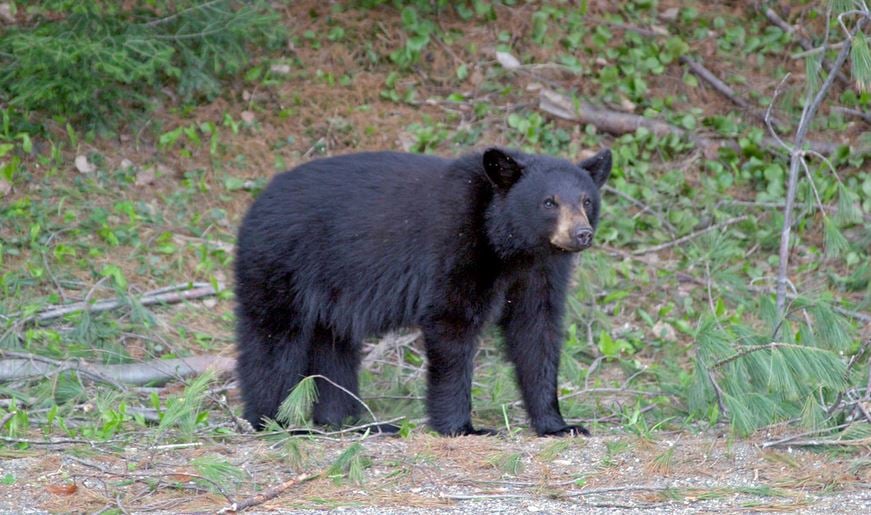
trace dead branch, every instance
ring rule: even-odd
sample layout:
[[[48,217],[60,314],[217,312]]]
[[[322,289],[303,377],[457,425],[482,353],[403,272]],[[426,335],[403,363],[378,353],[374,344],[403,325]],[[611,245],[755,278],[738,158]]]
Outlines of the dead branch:
[[[33,355],[8,351],[0,351],[0,355],[13,357],[0,360],[0,382],[10,381],[50,375],[65,371],[77,371],[97,381],[124,385],[163,384],[171,380],[199,375],[210,369],[219,372],[226,372],[235,368],[235,359],[227,357],[210,355],[201,355],[182,358],[163,360],[158,359],[140,363],[107,365],[91,363],[80,360],[56,361]]]
[[[209,283],[185,283],[146,292],[138,298],[138,302],[144,306],[159,304],[172,304],[194,299],[216,295],[225,289],[221,283],[216,289]],[[113,298],[92,303],[86,302],[80,302],[48,309],[18,320],[19,323],[38,323],[81,311],[98,312],[112,310],[129,304],[120,298]],[[9,316],[9,318],[18,318],[22,313],[18,313]]]
[[[367,354],[363,359],[363,366],[368,367],[383,357],[385,353],[392,349],[401,348],[411,344],[421,337],[421,331],[414,331],[407,334],[389,333],[383,336],[380,341],[373,345]]]
[[[838,106],[832,107],[832,111],[837,112],[859,118],[869,124],[871,124],[871,113],[849,108]]]
[[[308,474],[301,474],[275,486],[269,488],[260,493],[237,502],[234,502],[228,506],[221,509],[216,513],[235,513],[264,503],[277,497],[293,487],[300,484],[319,477],[321,472]]]
[[[831,309],[840,314],[867,323],[871,323],[871,315],[863,312],[850,310],[839,306],[835,304],[831,304]],[[773,289],[764,287],[746,286],[746,290],[750,292],[769,295],[777,293]],[[680,280],[692,281],[697,284],[704,285],[705,283],[688,274],[679,271],[677,275]],[[786,298],[791,301],[797,300],[800,296],[794,293],[786,292]],[[620,256],[625,258],[638,259],[637,257],[627,253],[620,254]],[[731,291],[736,291],[732,287]]]
[[[871,446],[871,437],[850,440],[846,439],[795,440],[785,443],[773,442],[769,443],[767,442],[763,444],[763,448],[768,447],[807,447],[830,446],[850,446],[867,447]]]
[[[673,135],[687,139],[700,148],[707,154],[714,153],[721,147],[728,147],[737,151],[741,150],[734,141],[704,137],[678,127],[666,122],[637,115],[600,108],[583,101],[575,102],[570,98],[548,89],[542,89],[540,93],[539,106],[541,110],[559,118],[584,124],[590,124],[602,131],[617,135],[632,133],[642,127],[650,131],[658,137]],[[831,154],[841,145],[824,142],[805,141],[805,144],[811,149],[822,154]],[[783,149],[774,138],[763,138],[762,145],[768,150]]]
[[[776,303],[778,312],[783,313],[785,308],[789,253],[789,243],[792,225],[792,214],[796,193],[799,172],[805,156],[804,150],[806,137],[812,119],[832,85],[838,72],[846,61],[851,49],[852,36],[850,36],[840,51],[830,72],[811,102],[807,103],[804,107],[790,152],[790,164],[787,188],[786,201],[779,253],[779,264],[776,288]],[[853,34],[861,30],[867,18],[863,18],[858,21]]]
[[[711,231],[729,226],[747,219],[750,215],[743,215],[732,218],[720,223],[714,224],[679,238],[662,244],[647,248],[634,250],[631,254],[636,256],[660,251],[674,246],[679,245],[704,234]]]
[[[764,122],[764,112],[756,108],[743,98],[738,95],[732,88],[721,80],[700,62],[694,60],[686,56],[680,56],[680,62],[687,65],[694,74],[708,83],[718,92],[740,108],[751,113]],[[775,119],[775,123],[780,127],[784,126],[781,122]]]
[[[798,33],[794,26],[785,21],[777,12],[770,8],[766,8],[764,12],[765,16],[775,25],[795,39],[806,52],[816,51],[812,42]],[[834,70],[839,81],[846,85],[850,85],[849,79],[840,71],[840,67],[836,66],[835,67],[824,58],[821,63],[825,70],[831,73]]]

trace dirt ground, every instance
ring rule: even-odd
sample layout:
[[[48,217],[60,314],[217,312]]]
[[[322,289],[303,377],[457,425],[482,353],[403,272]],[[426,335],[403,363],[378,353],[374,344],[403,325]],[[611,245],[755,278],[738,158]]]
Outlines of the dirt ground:
[[[373,436],[359,440],[366,465],[362,483],[330,479],[328,470],[313,479],[291,485],[278,496],[252,507],[249,511],[333,510],[350,513],[408,513],[413,511],[447,513],[561,513],[626,511],[699,512],[778,511],[816,513],[866,512],[871,505],[871,470],[866,459],[844,459],[836,453],[808,451],[786,447],[764,449],[759,442],[730,439],[726,434],[659,434],[656,441],[613,433],[570,439],[535,438],[531,436],[442,438],[418,433],[408,438]],[[286,442],[245,436],[202,445],[104,449],[82,445],[64,451],[40,449],[5,455],[0,467],[0,476],[15,477],[15,483],[0,485],[0,512],[11,513],[120,511],[125,512],[215,512],[297,476],[302,471],[325,470],[354,439],[296,438],[296,459],[281,458],[279,450]],[[217,455],[242,468],[248,476],[223,494],[207,491],[190,466],[190,461],[206,455]]]

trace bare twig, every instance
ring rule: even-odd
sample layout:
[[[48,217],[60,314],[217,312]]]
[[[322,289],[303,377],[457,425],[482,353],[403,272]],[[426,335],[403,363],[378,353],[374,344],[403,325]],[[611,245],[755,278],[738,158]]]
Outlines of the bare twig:
[[[538,108],[552,115],[563,119],[596,126],[597,129],[616,135],[632,133],[641,128],[645,128],[660,138],[672,135],[687,139],[707,153],[714,152],[722,146],[740,150],[735,141],[703,137],[663,121],[632,114],[595,107],[583,101],[574,102],[572,98],[560,94],[552,90],[541,89]],[[839,148],[839,144],[824,142],[806,142],[810,148],[823,154],[830,154]],[[767,150],[778,150],[783,148],[772,138],[763,138],[761,143]]]
[[[22,443],[30,445],[45,446],[80,444],[84,444],[93,445],[93,442],[87,440],[75,439],[57,439],[43,440],[11,437],[7,436],[0,436],[0,440],[9,443]]]
[[[377,418],[374,413],[364,401],[360,397],[341,385],[340,385],[331,379],[325,376],[318,374],[312,375],[307,377],[324,380],[325,381],[343,392],[351,397],[357,402],[364,407],[373,420],[374,422],[378,422]]]
[[[140,363],[107,365],[91,363],[79,360],[58,361],[31,354],[0,350],[0,355],[13,357],[0,360],[0,382],[54,374],[64,371],[75,371],[86,375],[97,381],[110,383],[122,389],[124,384],[142,385],[151,383],[160,384],[176,379],[198,375],[210,369],[220,372],[232,370],[235,366],[235,360],[231,358],[211,355],[201,355],[182,358],[163,360],[158,359]]]
[[[832,107],[832,111],[856,117],[861,119],[865,121],[866,123],[871,124],[871,112],[866,112],[855,109],[848,108],[839,106]]]
[[[322,473],[301,474],[287,480],[275,486],[269,488],[256,495],[247,498],[240,501],[234,502],[218,511],[218,514],[239,512],[252,507],[260,505],[279,496],[291,488],[300,484],[319,477]]]
[[[671,241],[662,244],[647,248],[634,250],[631,254],[636,256],[646,254],[657,252],[686,242],[709,232],[732,225],[747,219],[750,215],[743,215],[726,220],[723,222],[712,225]]]
[[[795,200],[798,178],[801,162],[805,158],[803,149],[810,123],[833,83],[837,72],[844,64],[850,52],[852,38],[848,38],[847,43],[843,46],[836,59],[832,69],[812,100],[806,104],[802,112],[792,149],[790,149],[790,166],[788,178],[786,201],[779,253],[780,262],[777,276],[776,295],[776,303],[778,311],[782,314],[785,306],[790,242],[790,237],[792,226],[792,213]],[[854,32],[861,30],[865,21],[865,17],[858,21]]]
[[[808,431],[806,432],[788,436],[774,441],[762,442],[762,448],[782,446],[800,438],[819,434],[825,432],[833,432],[848,426],[852,423],[844,423],[830,428]]]
[[[742,346],[740,350],[734,354],[718,361],[708,366],[709,369],[714,369],[725,365],[752,353],[760,351],[779,349],[793,349],[811,352],[819,352],[828,353],[829,351],[816,347],[780,342],[772,342],[767,344]]]
[[[223,285],[219,284],[217,290],[209,283],[185,283],[169,287],[164,287],[144,294],[137,300],[144,306],[159,304],[171,304],[216,295],[225,289]],[[85,301],[49,309],[18,320],[19,323],[42,322],[81,311],[98,312],[116,309],[128,305],[124,300],[117,298],[98,301],[93,303]],[[8,315],[8,319],[20,317],[21,313]]]
[[[867,438],[855,439],[845,439],[795,440],[785,444],[780,444],[773,443],[767,446],[769,447],[787,446],[804,447],[831,446],[850,446],[867,447],[871,446],[871,437],[865,437]]]
[[[680,61],[688,66],[693,73],[708,83],[718,92],[739,107],[751,113],[762,121],[765,121],[765,114],[759,109],[753,106],[747,101],[741,97],[728,85],[721,80],[712,72],[701,63],[692,59],[687,56],[681,56]],[[775,119],[775,123],[779,126],[783,125],[780,121]]]
[[[805,51],[814,51],[816,50],[812,42],[798,33],[795,28],[779,16],[777,12],[770,8],[766,8],[764,12],[765,16],[775,25],[794,38]],[[823,59],[822,64],[825,69],[830,72],[834,70],[836,72],[838,80],[845,84],[849,85],[850,81],[844,74],[840,72],[840,67],[834,66]]]

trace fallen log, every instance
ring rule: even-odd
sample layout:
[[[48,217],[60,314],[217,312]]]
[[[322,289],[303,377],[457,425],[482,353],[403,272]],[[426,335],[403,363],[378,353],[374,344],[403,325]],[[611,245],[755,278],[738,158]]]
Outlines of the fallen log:
[[[540,93],[539,106],[541,110],[559,118],[584,124],[594,125],[598,130],[617,135],[636,132],[639,128],[645,128],[659,137],[674,135],[689,140],[708,155],[714,155],[717,149],[724,147],[740,150],[738,144],[731,140],[701,136],[661,120],[648,118],[630,113],[620,112],[594,106],[582,100],[575,102],[572,98],[547,89],[542,89]],[[841,145],[833,143],[813,141],[806,141],[806,148],[824,155],[833,154]],[[762,144],[767,150],[784,152],[783,146],[773,138],[767,137],[762,139]]]
[[[164,360],[158,359],[137,363],[108,365],[92,363],[81,360],[53,360],[34,355],[9,351],[0,351],[0,355],[11,357],[0,361],[0,382],[4,382],[46,376],[66,371],[80,372],[97,381],[133,385],[143,385],[147,384],[160,385],[176,379],[181,379],[196,376],[210,370],[220,373],[232,371],[235,366],[235,359],[228,357],[209,355],[202,355]]]

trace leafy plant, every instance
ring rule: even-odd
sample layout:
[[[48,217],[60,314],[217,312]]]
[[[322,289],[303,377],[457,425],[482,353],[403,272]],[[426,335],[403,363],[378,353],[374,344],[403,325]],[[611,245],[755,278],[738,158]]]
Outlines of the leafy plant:
[[[264,2],[211,1],[155,2],[147,9],[136,7],[128,9],[109,3],[90,0],[73,6],[48,1],[35,13],[33,23],[13,26],[0,35],[0,99],[23,114],[40,111],[93,125],[118,121],[121,111],[145,107],[162,82],[172,81],[183,100],[214,97],[221,89],[221,79],[239,73],[249,62],[248,45],[276,45],[284,36],[273,10]]]

